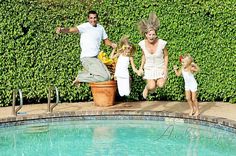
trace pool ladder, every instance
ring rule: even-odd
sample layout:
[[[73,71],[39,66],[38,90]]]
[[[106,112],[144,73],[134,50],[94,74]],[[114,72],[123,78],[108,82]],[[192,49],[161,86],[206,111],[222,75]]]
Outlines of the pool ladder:
[[[21,89],[16,90],[18,89],[14,89],[13,92],[13,97],[12,110],[12,114],[15,116],[17,116],[18,111],[22,108],[23,104],[23,98]],[[15,107],[16,103],[17,92],[18,90],[20,101],[20,107],[19,105],[16,109],[16,105]]]
[[[57,87],[55,86],[50,86],[48,89],[48,102],[47,113],[52,113],[54,108],[56,107],[59,102],[59,92]],[[13,96],[12,111],[12,115],[17,116],[17,115],[19,111],[23,106],[23,95],[21,89],[14,89],[13,92]],[[56,102],[53,104],[51,104],[51,95],[52,91],[55,91],[56,98]],[[17,96],[17,92],[19,93],[20,103],[20,104],[16,109],[16,102]]]
[[[48,89],[48,106],[47,113],[52,113],[54,108],[55,108],[55,107],[59,102],[59,92],[57,87],[55,86],[50,86]],[[55,91],[56,98],[56,102],[55,103],[51,105],[51,95],[52,91]]]

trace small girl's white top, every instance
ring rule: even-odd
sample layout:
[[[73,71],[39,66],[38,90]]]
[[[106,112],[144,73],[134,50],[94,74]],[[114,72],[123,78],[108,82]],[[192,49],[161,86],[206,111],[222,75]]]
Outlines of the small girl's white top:
[[[145,56],[144,74],[144,79],[156,79],[163,78],[164,76],[164,49],[167,43],[167,42],[161,39],[158,39],[157,47],[155,52],[154,53],[150,53],[150,52],[147,48],[145,44],[145,40],[140,41],[139,44],[139,45],[143,51]]]
[[[127,56],[125,56],[121,54],[118,58],[116,65],[115,72],[115,77],[128,78],[129,78],[129,73],[128,69],[129,65],[129,57]]]
[[[185,90],[187,90],[196,91],[197,89],[197,82],[195,78],[194,77],[193,73],[189,71],[187,71],[183,69],[182,70],[182,74],[184,79],[185,85]]]

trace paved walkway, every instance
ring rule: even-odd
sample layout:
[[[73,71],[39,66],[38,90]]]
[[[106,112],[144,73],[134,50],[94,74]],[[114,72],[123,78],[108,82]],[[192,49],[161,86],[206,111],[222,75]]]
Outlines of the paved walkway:
[[[138,110],[161,111],[165,111],[177,113],[188,113],[189,107],[188,109],[188,105],[186,102],[160,101],[141,101],[137,102],[125,102],[117,103],[113,106],[109,107],[99,107],[95,106],[93,102],[89,102],[69,103],[61,103],[57,105],[54,109],[54,112],[80,111],[103,110]],[[201,115],[218,117],[236,121],[236,104],[227,103],[221,102],[201,102],[199,103],[200,107]],[[30,105],[24,105],[20,111],[19,110],[20,114],[45,114],[47,111],[47,104],[32,104]],[[12,117],[12,107],[0,107],[0,119],[10,117]]]

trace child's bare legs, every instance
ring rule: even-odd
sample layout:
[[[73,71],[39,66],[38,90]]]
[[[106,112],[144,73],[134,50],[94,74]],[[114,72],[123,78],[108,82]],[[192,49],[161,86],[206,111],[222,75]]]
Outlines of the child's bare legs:
[[[192,96],[192,101],[194,109],[194,116],[198,116],[200,114],[198,101],[197,100],[197,93],[196,92],[192,92],[191,91],[192,95],[191,98]]]
[[[194,113],[193,100],[192,102],[191,91],[190,90],[186,90],[185,92],[187,103],[189,104],[190,110],[189,114],[191,117]]]

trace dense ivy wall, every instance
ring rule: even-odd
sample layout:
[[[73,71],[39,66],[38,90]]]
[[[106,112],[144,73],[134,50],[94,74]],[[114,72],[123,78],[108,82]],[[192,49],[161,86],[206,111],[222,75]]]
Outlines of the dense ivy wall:
[[[200,65],[201,71],[196,75],[199,85],[199,101],[216,101],[214,100],[236,102],[236,70],[235,25],[235,0],[160,0],[93,0],[89,1],[77,0],[0,0],[0,106],[6,106],[11,104],[12,94],[12,90],[16,88],[22,89],[24,98],[24,102],[29,103],[46,102],[47,98],[47,89],[50,84],[54,84],[59,88],[60,94],[60,100],[63,102],[86,101],[92,100],[90,88],[84,83],[79,89],[71,84],[81,66],[79,59],[80,54],[79,39],[79,35],[75,34],[56,35],[55,30],[56,26],[72,27],[86,21],[87,12],[92,9],[99,12],[100,22],[106,29],[110,39],[117,42],[121,36],[125,34],[130,35],[131,41],[136,44],[144,38],[138,33],[137,26],[137,22],[142,18],[147,18],[150,12],[156,12],[160,19],[161,23],[161,27],[158,33],[158,37],[168,41],[169,61],[169,76],[168,81],[164,89],[157,90],[156,94],[152,94],[149,98],[151,100],[184,100],[183,78],[175,76],[172,67],[175,64],[179,64],[178,59],[181,54],[188,52],[194,57],[196,63]],[[141,94],[145,83],[142,78],[132,74],[132,92],[128,100],[142,100]],[[135,57],[136,66],[140,64],[141,52],[139,47]],[[103,51],[111,52],[110,48],[102,46]]]

